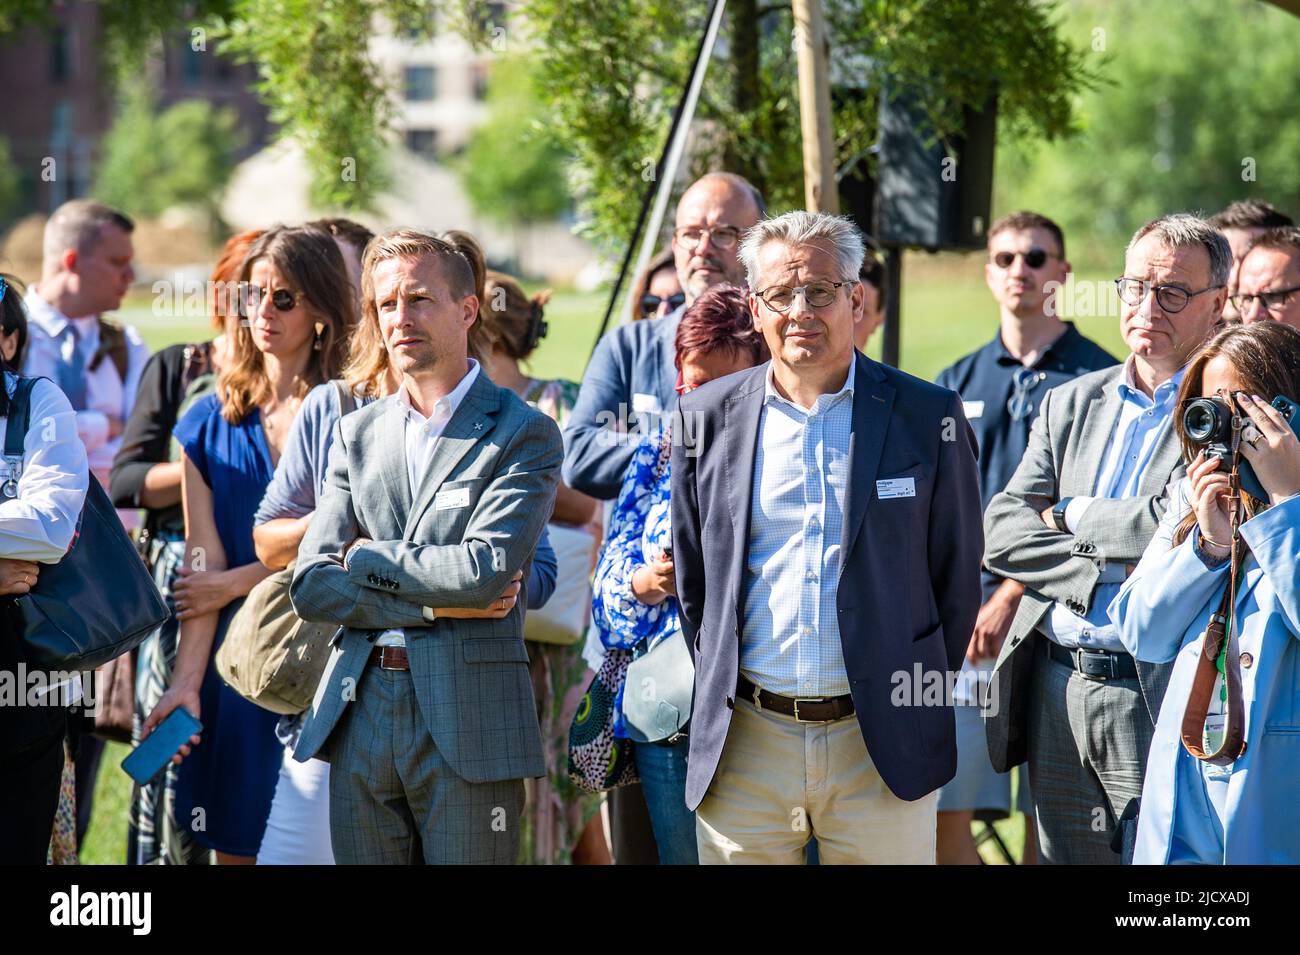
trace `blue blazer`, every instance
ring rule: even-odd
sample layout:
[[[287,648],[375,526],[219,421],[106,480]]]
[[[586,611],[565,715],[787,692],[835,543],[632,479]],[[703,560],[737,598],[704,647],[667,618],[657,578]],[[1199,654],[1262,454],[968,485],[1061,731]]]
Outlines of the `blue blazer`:
[[[565,455],[561,477],[568,486],[603,501],[615,499],[642,435],[660,424],[660,416],[671,413],[676,406],[675,337],[684,306],[664,318],[638,321],[615,328],[601,338],[584,373],[579,395],[564,432]],[[634,433],[621,435],[610,427],[616,424]]]
[[[976,443],[957,394],[856,354],[848,494],[843,540],[844,558],[836,599],[843,657],[860,726],[869,754],[887,787],[901,799],[916,800],[953,779],[956,769],[955,719],[950,699],[938,705],[922,703],[920,687],[901,705],[894,704],[899,674],[910,680],[918,668],[923,675],[959,672],[981,602],[980,566],[983,544]],[[682,397],[680,405],[684,435],[672,447],[671,516],[680,623],[695,656],[696,674],[686,789],[687,807],[696,808],[709,788],[725,744],[737,687],[755,458],[768,364],[718,379]],[[877,479],[913,478],[916,496],[877,500]]]
[[[1228,787],[1224,825],[1224,863],[1300,863],[1300,641],[1300,498],[1292,498],[1243,523],[1240,531],[1251,552],[1236,601],[1239,653],[1251,655],[1250,666],[1240,665],[1245,716],[1246,753],[1234,763]],[[1143,559],[1108,609],[1125,645],[1136,658],[1153,663],[1175,662],[1155,730],[1142,795],[1134,863],[1166,864],[1179,801],[1179,761],[1195,759],[1181,746],[1180,730],[1207,622],[1228,584],[1228,564],[1210,570],[1194,551],[1191,536],[1176,548],[1172,546],[1173,529],[1189,508],[1190,484],[1184,479]]]

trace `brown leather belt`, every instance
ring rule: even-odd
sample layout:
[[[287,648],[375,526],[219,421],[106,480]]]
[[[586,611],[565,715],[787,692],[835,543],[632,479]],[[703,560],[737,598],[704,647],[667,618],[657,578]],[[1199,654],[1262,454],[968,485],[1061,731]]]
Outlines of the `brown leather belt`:
[[[410,670],[406,648],[401,646],[375,646],[368,659],[368,665],[378,665],[381,669],[405,671]]]
[[[839,720],[854,715],[855,709],[851,695],[817,698],[793,698],[775,694],[760,688],[742,675],[738,679],[737,696],[751,701],[759,710],[768,710],[792,717],[801,722],[829,722]]]

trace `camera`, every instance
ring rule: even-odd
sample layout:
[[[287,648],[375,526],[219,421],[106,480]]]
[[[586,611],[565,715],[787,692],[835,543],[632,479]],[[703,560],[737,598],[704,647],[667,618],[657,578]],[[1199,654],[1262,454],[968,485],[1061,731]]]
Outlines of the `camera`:
[[[1189,441],[1193,446],[1204,450],[1207,456],[1217,455],[1219,459],[1218,470],[1226,472],[1231,471],[1233,421],[1238,412],[1236,399],[1216,395],[1187,400],[1183,408],[1183,427]],[[1242,490],[1261,500],[1267,501],[1268,495],[1259,482],[1247,460],[1242,456],[1239,461],[1239,482]],[[1297,428],[1297,406],[1292,400],[1278,395],[1271,403],[1295,432]],[[1249,420],[1242,415],[1244,426]]]

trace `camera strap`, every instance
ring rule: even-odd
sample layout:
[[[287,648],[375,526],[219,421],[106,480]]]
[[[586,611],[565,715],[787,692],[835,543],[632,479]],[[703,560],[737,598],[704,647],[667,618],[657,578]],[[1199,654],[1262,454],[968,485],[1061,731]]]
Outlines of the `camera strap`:
[[[1229,500],[1231,532],[1229,581],[1217,609],[1210,615],[1181,727],[1181,737],[1184,748],[1195,758],[1217,765],[1229,765],[1245,753],[1246,747],[1244,736],[1244,716],[1236,632],[1235,608],[1237,589],[1240,582],[1243,545],[1239,534],[1243,508],[1239,473],[1241,426],[1240,417],[1234,416]],[[1221,743],[1207,753],[1205,728],[1210,716],[1214,690],[1220,676],[1223,725]]]

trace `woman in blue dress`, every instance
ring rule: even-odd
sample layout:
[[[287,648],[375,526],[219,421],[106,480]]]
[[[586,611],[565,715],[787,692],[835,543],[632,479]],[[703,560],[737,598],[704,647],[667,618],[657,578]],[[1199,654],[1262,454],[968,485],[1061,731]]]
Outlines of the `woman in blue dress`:
[[[329,234],[313,227],[277,227],[262,235],[249,250],[239,273],[246,320],[233,327],[232,356],[218,378],[217,393],[195,403],[174,429],[183,453],[182,497],[185,517],[187,594],[177,609],[182,626],[172,682],[144,724],[142,739],[179,705],[202,721],[204,730],[177,754],[176,818],[190,827],[194,841],[215,851],[219,864],[253,863],[263,834],[281,762],[282,747],[275,733],[277,716],[246,701],[223,683],[211,660],[241,600],[269,571],[257,561],[252,535],[254,516],[301,403],[309,388],[338,375],[356,304],[341,254]]]
[[[1300,441],[1269,402],[1279,394],[1300,401],[1300,332],[1275,321],[1261,321],[1221,331],[1192,358],[1179,397],[1233,397],[1249,423],[1242,431],[1241,453],[1256,473],[1264,499],[1243,492],[1244,512],[1239,534],[1246,550],[1232,615],[1236,643],[1216,661],[1218,673],[1205,714],[1194,710],[1194,721],[1201,722],[1202,752],[1211,753],[1220,745],[1227,695],[1219,691],[1229,667],[1240,676],[1245,751],[1223,766],[1195,757],[1182,744],[1182,730],[1208,623],[1229,585],[1231,532],[1228,473],[1218,469],[1219,461],[1191,445],[1179,414],[1174,422],[1190,466],[1141,561],[1108,609],[1126,647],[1139,661],[1173,664],[1149,754],[1138,819],[1134,864],[1300,864],[1300,593]]]
[[[681,639],[671,548],[670,506],[672,418],[663,428],[648,433],[636,449],[611,517],[607,538],[593,582],[592,619],[606,648],[632,650],[639,657],[666,639]],[[731,285],[714,286],[692,304],[682,316],[675,336],[679,395],[719,377],[741,371],[769,359],[765,340],[754,331],[745,295]],[[697,864],[694,814],[685,805],[687,741],[683,738],[672,742],[632,743],[635,762],[642,784],[661,864]],[[617,690],[619,716],[615,725],[615,737],[628,737],[622,719],[623,687]]]

